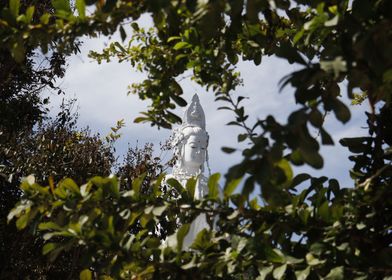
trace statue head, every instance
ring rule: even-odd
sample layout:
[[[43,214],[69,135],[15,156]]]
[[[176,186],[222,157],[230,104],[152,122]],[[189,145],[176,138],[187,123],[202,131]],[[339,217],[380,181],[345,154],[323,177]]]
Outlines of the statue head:
[[[176,158],[176,163],[173,169],[173,173],[176,174],[182,173],[194,176],[203,173],[204,169],[204,165],[207,159],[208,135],[205,129],[205,120],[204,113],[198,99],[197,94],[193,98],[191,103],[185,112],[182,126],[174,131],[172,142],[172,145],[174,149],[174,154]]]

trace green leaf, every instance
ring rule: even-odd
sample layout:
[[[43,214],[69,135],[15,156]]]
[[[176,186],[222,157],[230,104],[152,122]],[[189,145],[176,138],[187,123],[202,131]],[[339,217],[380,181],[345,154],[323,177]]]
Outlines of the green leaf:
[[[178,61],[183,58],[186,58],[190,55],[186,54],[178,54],[180,55],[176,55],[175,60]]]
[[[319,110],[317,109],[313,109],[309,114],[309,119],[311,123],[314,127],[319,128],[322,126],[323,122],[323,117]]]
[[[356,227],[358,230],[362,230],[362,229],[366,228],[366,224],[365,224],[361,222],[362,223],[358,223],[357,222]]]
[[[320,128],[320,131],[322,143],[324,145],[334,145],[334,142],[331,136],[322,128]]]
[[[31,7],[28,7],[25,14],[26,14],[26,21],[27,23],[31,23],[31,21],[32,21],[35,9],[35,7],[33,6],[29,6]]]
[[[275,54],[279,57],[285,58],[291,64],[295,62],[303,65],[307,65],[305,61],[295,47],[294,47],[289,43],[281,43],[279,47],[277,49]]]
[[[189,232],[190,224],[185,224],[181,226],[177,232],[177,251],[180,252],[182,250],[183,244],[184,239],[188,232]]]
[[[78,186],[72,179],[68,178],[66,178],[60,182],[59,187],[67,189],[75,193],[76,193],[80,194],[80,190]]]
[[[261,208],[259,204],[258,205],[258,200],[256,196],[255,198],[250,201],[249,204],[251,209],[255,210],[259,210]]]
[[[197,234],[195,239],[194,239],[192,244],[191,247],[193,249],[199,250],[201,251],[206,249],[212,246],[213,244],[211,241],[211,231],[209,231],[205,228],[204,228]]]
[[[156,216],[161,216],[163,212],[167,209],[167,205],[163,205],[163,206],[154,207],[152,211],[152,213]]]
[[[189,195],[192,199],[194,198],[196,185],[197,180],[194,178],[192,177],[188,179],[186,183],[186,190],[187,190]]]
[[[344,278],[344,270],[343,266],[338,266],[340,267],[336,267],[332,269],[331,269],[327,276],[323,279],[327,280],[343,280]]]
[[[282,159],[276,164],[284,173],[286,178],[285,182],[289,184],[293,177],[293,172],[290,164],[286,159]]]
[[[339,17],[337,14],[336,16],[329,20],[324,22],[324,26],[328,27],[332,27],[337,25],[338,23]]]
[[[134,119],[134,123],[148,122],[152,120],[150,117],[138,117]]]
[[[15,42],[13,46],[12,45],[11,53],[13,57],[17,63],[22,63],[25,59],[25,48],[23,44],[23,41],[18,41],[20,42]]]
[[[214,173],[216,174],[211,175],[208,181],[209,194],[208,197],[215,200],[219,198],[219,185],[218,183],[220,178],[220,174],[218,173]]]
[[[169,37],[167,41],[167,43],[177,40],[180,40],[182,38],[179,36],[171,36],[173,37]]]
[[[221,147],[222,151],[229,154],[235,152],[236,150],[236,149],[228,147],[222,147],[222,149]]]
[[[122,25],[121,24],[119,28],[121,40],[124,42],[127,36],[126,32]]]
[[[320,260],[313,255],[314,254],[308,253],[306,255],[306,260],[308,264],[308,265],[313,266],[314,266],[325,263],[327,261],[323,260]]]
[[[47,25],[49,23],[50,15],[51,14],[45,13],[40,17],[40,22],[45,25]],[[44,53],[46,53],[45,51]]]
[[[315,255],[319,256],[326,250],[326,246],[322,243],[316,242],[317,243],[313,243],[310,247],[310,252],[314,254]]]
[[[278,267],[274,269],[273,273],[273,277],[276,279],[282,279],[284,275],[287,268],[287,264],[283,264],[283,265]]]
[[[56,243],[47,243],[43,246],[42,253],[44,255],[45,255],[52,251],[52,250],[57,249],[55,248],[59,245]]]
[[[80,18],[84,19],[85,18],[86,6],[85,1],[83,0],[76,0],[75,4]]]
[[[253,191],[255,186],[254,179],[255,178],[249,177],[248,177],[245,182],[244,184],[241,192],[244,197],[248,198],[249,196]]]
[[[166,180],[167,184],[174,188],[175,189],[176,189],[179,194],[180,194],[184,193],[185,189],[182,186],[177,180],[173,178],[168,178],[170,179]]]
[[[26,227],[29,220],[29,212],[28,212],[24,214],[19,217],[16,222],[16,226],[18,230],[24,229]]]
[[[322,205],[318,208],[318,213],[322,220],[326,221],[327,223],[330,219],[330,213],[329,208],[328,201],[323,202],[325,203],[320,204]]]
[[[285,262],[285,258],[282,252],[278,249],[273,249],[269,247],[265,248],[266,259],[271,262],[276,263],[283,263]]]
[[[197,266],[196,259],[196,255],[194,255],[191,261],[186,264],[185,264],[180,267],[185,270],[190,269]]]
[[[231,125],[238,126],[242,127],[242,126],[239,122],[233,121],[229,122],[225,125],[229,125],[227,126]]]
[[[306,225],[308,221],[310,215],[310,211],[308,209],[300,208],[298,211],[298,215],[302,222]]]
[[[67,13],[71,13],[72,12],[70,6],[69,0],[52,0],[52,4],[56,11],[57,12],[63,11]]]
[[[137,196],[138,194],[139,196],[140,192],[141,186],[146,176],[146,173],[143,173],[142,175],[136,178],[132,181],[132,188]]]
[[[83,196],[81,197],[85,197],[89,194],[92,187],[92,183],[91,182],[87,182],[89,183],[84,184],[81,186],[80,187],[80,194]]]
[[[109,191],[110,189],[111,194],[115,196],[115,197],[119,197],[120,193],[119,192],[119,182],[117,176],[116,176],[112,174],[107,178],[108,182],[107,184],[108,186]]]
[[[295,273],[297,280],[303,280],[307,279],[308,276],[310,272],[310,266],[307,267],[303,270],[299,271],[295,271]]]
[[[226,185],[224,189],[224,194],[225,198],[229,197],[235,190],[241,181],[242,180],[242,176],[241,178],[235,179],[230,180]]]
[[[303,36],[305,32],[305,31],[306,30],[302,29],[298,32],[297,32],[293,39],[293,43],[296,44]]]
[[[173,48],[176,50],[184,49],[192,47],[192,45],[186,42],[178,42],[178,44],[177,42]]]
[[[132,22],[131,25],[132,29],[137,32],[140,30],[139,26],[137,22]]]
[[[348,122],[350,120],[351,116],[350,110],[348,108],[344,103],[337,99],[336,100],[333,105],[333,110],[337,119],[344,123]]]
[[[177,104],[182,107],[186,106],[187,104],[186,100],[181,97],[177,95],[171,95],[171,97],[176,103]]]
[[[235,219],[240,214],[238,210],[236,210],[238,209],[234,210],[231,214],[227,216],[227,219],[230,220]]]
[[[273,266],[267,266],[269,267],[265,267],[259,268],[259,276],[255,279],[258,280],[265,280],[270,273],[272,272],[273,268]]]
[[[299,173],[301,174],[297,174],[293,179],[291,183],[290,187],[293,188],[299,185],[305,181],[311,178],[311,176],[309,174],[305,173]]]
[[[43,230],[61,230],[62,228],[57,224],[53,222],[46,222],[44,223],[40,223],[38,227],[38,229]]]
[[[182,121],[182,119],[180,117],[173,113],[169,111],[167,111],[166,119],[171,123],[179,123],[179,125]]]
[[[10,11],[14,18],[17,18],[18,14],[19,16],[20,6],[20,0],[10,0],[9,3],[9,5]]]
[[[92,277],[92,272],[88,269],[84,269],[80,274],[80,280],[90,280],[94,279]]]
[[[153,192],[154,196],[158,197],[162,193],[161,190],[162,183],[166,175],[165,173],[161,173],[155,181],[154,180],[153,187]]]
[[[257,52],[254,56],[254,61],[255,65],[260,65],[260,64],[262,60],[262,56],[261,52]]]
[[[19,202],[16,207],[13,208],[9,213],[7,217],[7,221],[8,223],[15,217],[20,217],[20,215],[30,211],[30,209],[33,203],[31,200],[24,200],[20,202]]]
[[[242,142],[247,139],[248,135],[249,134],[239,134],[237,140],[239,141],[237,142]]]
[[[304,163],[301,153],[299,149],[296,149],[296,150],[289,154],[289,158],[292,163],[293,164],[299,166],[299,165],[303,165]]]
[[[383,78],[383,82],[386,83],[392,83],[392,68],[390,69],[388,69],[385,73],[384,71]],[[367,95],[364,96],[367,97]]]
[[[140,223],[143,228],[147,228],[146,227],[153,217],[153,215],[151,214],[143,214],[140,218]]]
[[[249,45],[250,46],[254,48],[260,48],[260,45],[256,42],[252,40],[248,40],[247,42]]]
[[[319,169],[323,167],[323,159],[320,154],[316,151],[307,148],[301,147],[300,148],[301,155],[304,161],[311,166],[317,169]]]

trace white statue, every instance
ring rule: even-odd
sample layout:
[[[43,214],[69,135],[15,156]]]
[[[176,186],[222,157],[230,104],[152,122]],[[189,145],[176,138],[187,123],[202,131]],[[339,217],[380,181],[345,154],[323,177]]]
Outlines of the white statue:
[[[197,178],[195,190],[195,199],[199,199],[208,194],[207,179],[203,174],[206,161],[207,162],[208,156],[207,149],[209,136],[205,129],[205,117],[204,112],[200,104],[198,96],[195,94],[192,99],[192,102],[186,110],[184,114],[183,122],[180,128],[174,130],[171,143],[174,150],[174,154],[176,158],[176,163],[171,174],[167,175],[165,179],[174,178],[184,186],[189,178],[193,177]],[[189,232],[185,238],[183,244],[184,248],[188,248],[192,243],[197,234],[204,228],[209,228],[205,214],[200,214],[192,223],[190,227]]]

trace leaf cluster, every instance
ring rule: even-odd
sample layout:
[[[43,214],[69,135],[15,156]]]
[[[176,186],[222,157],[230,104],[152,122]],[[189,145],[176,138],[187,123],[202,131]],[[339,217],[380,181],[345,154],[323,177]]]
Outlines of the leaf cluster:
[[[142,193],[140,187],[143,177],[133,181],[131,190],[122,190],[117,177],[95,177],[79,187],[72,179],[64,179],[54,186],[40,186],[31,175],[21,185],[25,196],[8,215],[9,220],[16,218],[16,224],[19,229],[39,224],[35,229],[44,239],[43,253],[53,260],[62,252],[77,246],[81,251],[79,262],[97,277],[127,278],[131,277],[175,279],[183,274],[193,279],[208,278],[214,279],[261,278],[317,279],[324,277],[328,279],[342,279],[346,278],[370,279],[388,275],[391,255],[388,241],[382,237],[388,232],[388,216],[382,220],[362,219],[360,212],[365,211],[367,216],[381,214],[376,211],[352,206],[357,202],[362,201],[363,189],[340,189],[337,182],[324,177],[312,178],[303,174],[297,176],[293,181],[306,183],[306,188],[301,192],[291,194],[291,203],[283,206],[260,205],[256,198],[250,201],[243,195],[234,192],[238,181],[225,188],[225,195],[222,199],[214,191],[217,177],[216,173],[209,180],[209,193],[199,201],[192,197],[192,182],[183,187],[173,179],[167,182],[169,187],[177,190],[181,196],[174,199],[160,191],[163,175],[151,183],[152,193]],[[215,230],[205,229],[199,233],[191,246],[191,250],[185,250],[182,245],[192,220],[203,212],[212,221],[217,218]],[[163,220],[171,223],[165,225],[169,235],[163,241],[157,230]],[[132,228],[138,223],[140,228],[135,232]],[[81,275],[89,274],[84,270]]]
[[[26,62],[26,50],[40,47],[46,54],[51,46],[62,54],[71,54],[76,39],[84,35],[111,34],[119,29],[123,42],[114,42],[101,52],[93,52],[89,55],[99,62],[114,59],[126,61],[147,74],[147,79],[130,86],[130,92],[138,94],[140,99],[151,101],[151,106],[136,121],[169,128],[180,120],[173,112],[176,106],[186,106],[180,81],[189,74],[192,80],[213,92],[223,108],[233,111],[234,119],[228,124],[243,128],[237,140],[249,144],[242,152],[242,161],[228,170],[223,201],[217,195],[216,187],[217,175],[210,178],[209,195],[200,201],[193,201],[194,183],[184,186],[172,181],[169,185],[181,196],[174,200],[159,189],[160,183],[151,186],[148,193],[141,193],[143,177],[133,178],[129,192],[121,191],[116,178],[95,178],[81,186],[69,179],[44,187],[32,181],[23,183],[25,197],[10,215],[16,217],[19,228],[40,223],[42,232],[53,242],[45,244],[45,252],[52,255],[76,245],[83,247],[86,267],[95,273],[120,278],[176,278],[184,275],[188,278],[331,279],[380,279],[391,276],[391,204],[390,195],[391,173],[391,40],[392,1],[355,0],[351,1],[289,0],[145,1],[76,1],[74,8],[68,0],[52,1],[53,11],[42,14],[36,22],[31,18],[34,8],[19,9],[19,0],[12,0],[2,10],[0,18],[0,50],[8,52],[17,63]],[[281,89],[291,84],[298,109],[290,114],[286,122],[279,122],[272,116],[251,123],[241,96],[231,94],[242,83],[236,68],[240,60],[247,60],[262,66],[262,57],[274,55],[299,68],[281,79]],[[353,185],[351,189],[341,188],[336,180],[325,177],[315,178],[308,174],[294,174],[292,165],[307,165],[319,169],[324,167],[319,145],[334,145],[331,133],[323,124],[329,111],[343,124],[350,120],[351,114],[341,95],[346,84],[348,99],[355,99],[358,94],[371,105],[367,114],[368,133],[364,137],[340,140],[351,151]],[[181,245],[192,220],[200,213],[219,218],[216,231],[201,231],[190,250],[182,251]],[[168,221],[167,232],[169,244],[161,242],[155,230],[162,221]],[[140,28],[135,21],[143,14],[151,14],[154,26],[150,29]],[[131,20],[132,34],[128,40],[122,22]],[[261,203],[250,197],[257,186],[260,190]],[[244,182],[241,193],[233,193],[242,178]],[[87,279],[94,274],[85,269],[80,276]],[[224,147],[225,153],[239,151],[238,147]],[[131,228],[136,222],[139,228],[131,234]],[[319,137],[312,134],[311,129],[317,129]],[[86,7],[92,7],[92,13],[86,13]]]

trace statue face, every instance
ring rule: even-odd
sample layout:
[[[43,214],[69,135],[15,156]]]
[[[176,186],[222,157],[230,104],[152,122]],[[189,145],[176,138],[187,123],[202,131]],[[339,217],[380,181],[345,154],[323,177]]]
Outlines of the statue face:
[[[185,144],[184,147],[183,163],[188,166],[191,167],[201,167],[205,160],[206,154],[207,141],[205,137],[200,136],[196,135],[190,135]]]

